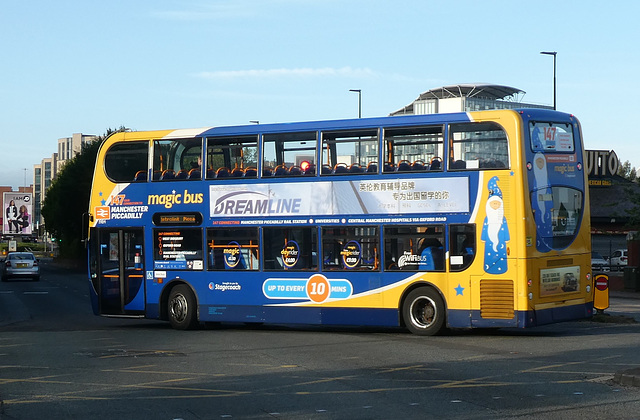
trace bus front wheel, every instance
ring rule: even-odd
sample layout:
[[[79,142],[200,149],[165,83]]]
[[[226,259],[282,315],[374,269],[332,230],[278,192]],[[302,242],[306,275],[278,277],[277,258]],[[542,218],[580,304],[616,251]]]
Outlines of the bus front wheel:
[[[197,315],[197,306],[195,298],[188,286],[182,284],[174,287],[170,293],[168,303],[168,315],[169,321],[172,327],[179,330],[186,330],[195,328],[198,322]]]
[[[444,326],[445,316],[445,309],[443,300],[437,291],[430,287],[421,287],[410,292],[404,301],[403,306],[403,319],[408,330],[414,334],[428,336],[435,335],[441,332]]]

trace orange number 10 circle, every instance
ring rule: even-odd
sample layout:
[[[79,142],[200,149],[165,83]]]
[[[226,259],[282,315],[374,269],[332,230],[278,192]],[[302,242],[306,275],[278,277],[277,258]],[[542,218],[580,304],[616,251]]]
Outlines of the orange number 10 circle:
[[[328,280],[324,276],[319,274],[315,274],[308,280],[307,285],[307,293],[309,298],[313,301],[319,303],[324,301],[328,298],[330,291],[330,286]]]

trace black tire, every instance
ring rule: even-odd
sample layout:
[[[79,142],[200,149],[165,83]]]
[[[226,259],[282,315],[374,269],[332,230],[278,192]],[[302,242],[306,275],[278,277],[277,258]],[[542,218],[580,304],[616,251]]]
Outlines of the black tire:
[[[437,291],[430,287],[420,287],[410,292],[404,300],[402,310],[403,318],[405,325],[410,332],[417,335],[430,336],[439,334],[443,329],[445,325],[445,306],[443,300]]]
[[[196,300],[190,288],[183,284],[173,287],[169,295],[167,310],[168,318],[171,325],[174,329],[183,330],[193,329],[198,325],[197,308]]]

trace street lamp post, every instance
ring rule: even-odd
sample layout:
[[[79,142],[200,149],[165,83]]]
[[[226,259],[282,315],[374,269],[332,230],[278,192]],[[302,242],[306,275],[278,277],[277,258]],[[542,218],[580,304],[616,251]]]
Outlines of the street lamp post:
[[[540,54],[547,55],[552,55],[553,57],[553,92],[554,90],[553,97],[553,109],[556,110],[556,60],[557,52],[555,51],[542,51],[544,52],[540,52]]]
[[[362,103],[361,98],[361,89],[351,89],[348,91],[353,92],[357,92],[359,100],[358,101],[358,118],[361,118],[362,116],[362,112],[361,114],[362,106],[361,108]]]

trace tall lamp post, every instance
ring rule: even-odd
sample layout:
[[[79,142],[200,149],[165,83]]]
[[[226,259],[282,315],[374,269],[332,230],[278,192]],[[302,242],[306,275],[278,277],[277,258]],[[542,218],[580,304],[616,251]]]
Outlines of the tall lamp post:
[[[361,97],[361,89],[351,89],[348,91],[353,92],[357,92],[358,94],[359,101],[358,102],[358,118],[361,118],[362,115],[361,110],[362,110],[361,105],[362,104]]]
[[[557,52],[555,51],[549,52],[551,51],[542,51],[544,52],[540,52],[540,54],[547,55],[552,55],[553,57],[553,92],[554,90],[553,97],[553,109],[556,110],[556,60]]]

